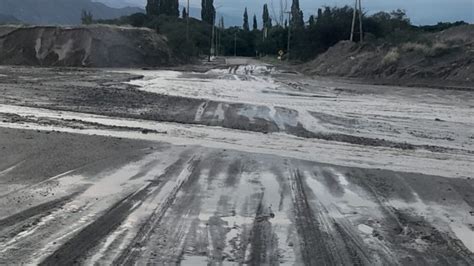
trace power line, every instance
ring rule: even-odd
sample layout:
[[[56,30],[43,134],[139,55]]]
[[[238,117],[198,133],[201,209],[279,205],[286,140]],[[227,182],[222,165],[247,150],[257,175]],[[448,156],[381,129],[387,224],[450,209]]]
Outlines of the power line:
[[[288,32],[287,49],[287,61],[291,60],[290,59],[290,51],[291,35],[291,12],[286,12],[284,13],[288,13]]]
[[[186,17],[186,38],[188,42],[189,40],[189,17],[190,9],[189,11],[190,5],[190,0],[187,0],[187,4]]]

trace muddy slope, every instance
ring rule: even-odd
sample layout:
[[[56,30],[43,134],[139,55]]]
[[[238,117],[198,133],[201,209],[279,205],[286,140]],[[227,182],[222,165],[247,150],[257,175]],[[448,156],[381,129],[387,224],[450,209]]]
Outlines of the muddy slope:
[[[157,66],[173,64],[173,58],[165,38],[148,29],[140,28],[133,28],[93,25],[95,26],[65,27],[0,27],[0,64],[7,65],[52,66],[63,66],[112,67]]]
[[[432,43],[419,42],[404,43],[397,45],[366,43],[361,45],[347,41],[343,41],[334,46],[313,61],[302,66],[303,72],[313,75],[330,76],[337,76],[375,80],[382,83],[399,84],[425,84],[434,86],[447,85],[459,86],[472,88],[474,83],[474,41],[472,37],[474,33],[474,25],[467,25],[446,30],[436,34],[427,34],[424,38]]]

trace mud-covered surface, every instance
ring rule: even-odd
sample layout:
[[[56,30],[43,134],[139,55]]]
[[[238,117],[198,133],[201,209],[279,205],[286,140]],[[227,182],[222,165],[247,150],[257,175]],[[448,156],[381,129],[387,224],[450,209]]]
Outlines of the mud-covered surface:
[[[188,124],[198,124],[265,133],[282,132],[304,138],[314,138],[362,145],[390,147],[402,149],[453,150],[465,153],[472,152],[472,140],[474,134],[470,117],[472,105],[468,102],[474,98],[471,92],[372,86],[358,84],[353,88],[338,87],[350,84],[315,81],[298,76],[279,73],[272,67],[262,66],[233,66],[226,68],[221,67],[204,73],[159,70],[149,71],[106,72],[102,70],[74,69],[8,68],[0,68],[0,89],[5,97],[0,100],[2,104],[30,106],[111,116]],[[448,117],[445,108],[442,97],[447,97],[446,104],[456,104],[460,117]],[[459,139],[461,145],[451,145]],[[122,83],[131,79],[131,84]],[[426,128],[434,128],[435,133]],[[431,140],[441,140],[437,144]],[[386,90],[391,90],[388,96]]]
[[[333,76],[351,78],[359,81],[368,81],[372,83],[411,86],[427,86],[442,89],[465,90],[474,91],[474,54],[473,45],[474,25],[464,25],[450,28],[439,32],[420,34],[420,38],[430,39],[430,44],[419,42],[408,42],[400,40],[397,44],[386,42],[366,42],[359,44],[348,41],[342,41],[332,47],[312,61],[296,67],[309,75]]]
[[[166,38],[152,29],[113,26],[109,25],[67,26],[0,26],[0,65],[40,66],[85,67],[147,67],[173,65],[177,63],[168,45]]]
[[[271,66],[240,59],[204,72],[157,70],[135,70],[53,69],[0,67],[0,264],[86,265],[101,264],[155,264],[210,265],[221,264],[280,265],[474,265],[474,203],[472,95],[465,91],[450,91],[419,88],[385,87],[309,79],[297,74],[284,73]]]
[[[342,167],[276,156],[190,146],[175,146],[159,143],[41,131],[0,129],[2,154],[9,155],[2,162],[2,186],[16,188],[0,194],[0,243],[2,264],[33,263],[64,265],[75,263],[158,263],[204,264],[226,262],[255,264],[325,264],[329,265],[352,264],[408,264],[473,265],[472,254],[459,238],[469,243],[474,202],[473,181],[416,174]],[[45,149],[51,150],[51,156],[39,156]]]

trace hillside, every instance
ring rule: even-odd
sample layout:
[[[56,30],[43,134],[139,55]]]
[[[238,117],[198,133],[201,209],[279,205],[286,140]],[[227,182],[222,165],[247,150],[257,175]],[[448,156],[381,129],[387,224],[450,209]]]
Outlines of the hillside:
[[[0,13],[4,14],[8,14],[26,23],[40,25],[51,25],[62,24],[71,25],[80,24],[81,11],[84,10],[91,11],[95,19],[110,19],[142,11],[142,9],[136,7],[116,8],[109,7],[102,3],[94,2],[90,0],[0,0]]]
[[[67,27],[42,27],[38,26],[28,27],[0,26],[0,64],[7,65],[52,66],[68,66],[75,67],[79,66],[92,67],[132,67],[169,65],[174,61],[166,39],[152,30],[141,28],[130,28],[124,27],[91,25],[93,26]]]
[[[434,33],[427,33],[419,39],[424,41],[412,42],[407,42],[395,45],[386,43],[370,42],[358,44],[347,41],[343,41],[330,48],[328,51],[302,67],[303,72],[313,75],[346,77],[368,79],[381,83],[408,85],[457,86],[472,87],[474,79],[474,25],[465,25]]]

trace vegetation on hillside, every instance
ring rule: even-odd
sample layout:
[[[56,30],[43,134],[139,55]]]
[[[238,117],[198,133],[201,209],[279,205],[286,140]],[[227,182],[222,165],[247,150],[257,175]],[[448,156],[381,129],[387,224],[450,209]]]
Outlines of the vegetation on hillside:
[[[293,0],[288,20],[287,13],[282,11],[276,19],[270,16],[267,4],[263,5],[262,16],[263,23],[259,29],[257,22],[256,15],[253,16],[253,28],[250,27],[249,16],[246,7],[243,11],[242,27],[234,27],[224,28],[223,18],[216,19],[216,11],[211,0],[202,0],[201,21],[187,16],[185,9],[180,18],[178,0],[148,0],[147,9],[147,14],[140,13],[114,20],[101,20],[96,22],[122,25],[127,24],[137,27],[147,27],[156,30],[168,38],[170,45],[178,56],[188,59],[194,56],[203,56],[211,53],[220,55],[261,56],[270,55],[275,57],[280,50],[286,53],[288,42],[288,36],[290,32],[291,60],[307,61],[312,59],[340,41],[349,39],[354,9],[348,6],[340,7],[323,7],[315,14],[305,20],[299,5],[299,0]],[[387,42],[391,44],[399,44],[409,42],[418,42],[427,43],[427,40],[420,40],[420,33],[440,31],[450,27],[465,24],[464,22],[448,23],[439,23],[438,25],[417,27],[413,26],[403,10],[397,10],[390,12],[381,12],[371,15],[362,14],[364,29],[364,37],[366,42]],[[354,41],[359,42],[357,34]]]

